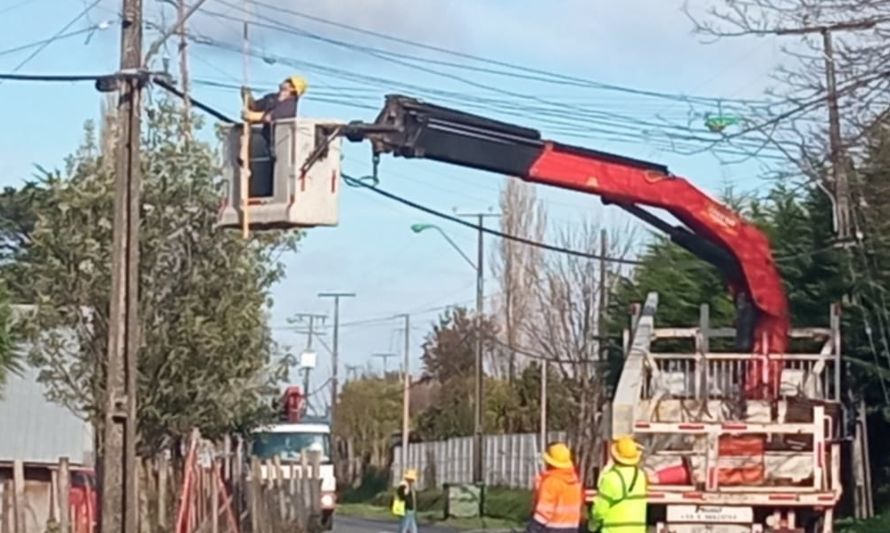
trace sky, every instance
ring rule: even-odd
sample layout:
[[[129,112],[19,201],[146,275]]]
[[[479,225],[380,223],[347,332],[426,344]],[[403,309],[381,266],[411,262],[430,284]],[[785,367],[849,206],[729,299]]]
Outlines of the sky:
[[[701,126],[703,113],[727,112],[737,99],[759,100],[772,82],[770,75],[780,61],[779,44],[771,38],[741,39],[705,44],[676,0],[624,0],[620,2],[500,0],[276,0],[207,0],[190,25],[190,63],[194,97],[234,117],[240,112],[237,87],[245,83],[240,20],[249,12],[256,24],[250,31],[249,84],[271,90],[283,78],[298,72],[311,84],[300,114],[340,120],[373,119],[386,93],[404,93],[539,129],[548,137],[587,147],[662,162],[715,196],[729,184],[739,190],[759,189],[771,162],[756,158],[728,165],[698,143],[694,154],[665,134]],[[322,291],[349,291],[358,295],[341,303],[340,364],[363,365],[379,372],[381,362],[370,355],[402,350],[400,323],[386,318],[411,312],[411,367],[417,373],[423,337],[445,305],[472,305],[475,292],[474,270],[436,233],[412,234],[409,225],[436,220],[363,190],[342,189],[339,226],[308,231],[297,253],[286,257],[287,278],[274,288],[271,322],[277,340],[299,352],[306,340],[287,323],[295,313],[331,313],[333,302],[316,297]],[[118,1],[103,0],[0,0],[0,72],[31,74],[94,74],[114,72],[119,59]],[[46,84],[0,81],[7,127],[0,130],[0,186],[16,186],[33,175],[34,165],[62,168],[64,158],[77,148],[84,122],[98,117],[101,98],[90,84]],[[442,211],[496,211],[503,177],[422,161],[385,159],[381,163],[381,188]],[[554,226],[566,227],[590,218],[609,224],[624,223],[616,208],[603,208],[596,198],[559,190],[538,188]],[[346,144],[343,172],[363,176],[371,166],[368,146]],[[176,10],[160,0],[144,0],[150,27],[169,26]],[[475,231],[440,221],[440,225],[469,256],[475,256]],[[178,73],[176,42],[170,42],[153,62],[152,67]],[[311,388],[323,387],[331,373],[329,353],[321,346]],[[694,101],[640,96],[611,86],[661,93],[708,97]],[[77,35],[59,38],[28,59],[36,48],[9,53],[9,49],[74,31]],[[688,1],[691,11],[703,15],[707,0]],[[487,300],[497,293],[497,283],[487,273]],[[158,32],[148,29],[145,43],[153,42]],[[325,329],[322,341],[331,346],[331,330]],[[501,64],[479,62],[468,56],[479,56]],[[488,251],[497,245],[494,237],[485,240]],[[562,74],[558,79],[539,71]]]

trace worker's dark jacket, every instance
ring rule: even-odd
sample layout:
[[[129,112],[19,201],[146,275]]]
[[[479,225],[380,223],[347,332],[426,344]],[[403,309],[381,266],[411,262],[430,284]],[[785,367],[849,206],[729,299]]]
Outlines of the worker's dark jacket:
[[[409,489],[405,483],[403,483],[398,486],[397,491],[397,497],[400,499],[405,501],[405,511],[415,511],[416,501],[416,493],[414,489]]]
[[[279,100],[277,93],[270,93],[258,100],[254,101],[250,107],[255,111],[259,111],[265,113],[267,117],[273,121],[294,118],[297,114],[298,97],[294,96],[289,97],[283,100]]]

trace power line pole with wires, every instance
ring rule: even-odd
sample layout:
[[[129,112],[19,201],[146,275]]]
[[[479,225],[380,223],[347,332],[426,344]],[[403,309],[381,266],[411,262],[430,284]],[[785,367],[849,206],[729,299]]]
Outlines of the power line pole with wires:
[[[501,215],[492,213],[457,213],[461,217],[475,218],[477,222],[477,259],[475,264],[476,268],[476,338],[474,370],[475,394],[474,419],[473,462],[473,483],[478,485],[484,482],[483,472],[484,442],[484,394],[483,383],[484,379],[483,358],[483,337],[482,332],[484,309],[484,236],[485,232],[484,223],[486,218],[495,218]]]
[[[140,165],[141,99],[144,80],[143,76],[126,76],[119,79],[119,95],[116,118],[118,122],[113,217],[111,290],[106,368],[106,396],[100,465],[101,477],[101,533],[137,533],[139,510],[136,462],[137,413],[137,383],[139,336],[138,307],[140,198],[141,180]],[[142,69],[143,8],[142,0],[122,0],[121,72],[133,72]]]
[[[316,327],[319,323],[323,323],[327,316],[321,314],[303,313],[299,313],[294,316],[294,320],[298,323],[307,322],[307,329],[296,329],[296,332],[306,334],[307,336],[307,342],[304,351],[303,359],[312,353],[314,336],[322,334],[316,331]],[[303,390],[306,397],[307,405],[309,400],[311,366],[306,365],[303,369]],[[314,367],[314,360],[312,365]]]
[[[332,298],[334,302],[333,347],[331,351],[332,365],[330,412],[332,422],[336,414],[336,407],[338,398],[339,380],[338,382],[339,370],[339,320],[340,298],[354,298],[357,294],[345,292],[324,292],[317,295],[321,298]]]
[[[821,34],[825,68],[826,96],[829,118],[829,148],[831,164],[835,230],[839,246],[847,246],[856,235],[854,218],[851,212],[851,199],[849,179],[849,163],[843,143],[836,75],[836,66],[833,42],[833,31],[858,31],[872,29],[878,24],[879,20],[866,20],[857,22],[842,22],[835,24],[780,29],[775,31],[775,35],[798,35]]]

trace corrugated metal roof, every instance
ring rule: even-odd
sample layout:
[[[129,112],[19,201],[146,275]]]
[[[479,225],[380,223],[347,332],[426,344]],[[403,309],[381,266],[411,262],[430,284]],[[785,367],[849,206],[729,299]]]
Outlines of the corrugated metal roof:
[[[48,400],[45,394],[46,388],[38,382],[38,370],[26,365],[20,374],[11,374],[0,394],[0,462],[16,460],[32,463],[56,463],[62,457],[68,457],[71,462],[77,464],[91,464],[93,460],[93,433],[91,425],[80,418],[65,407]],[[23,351],[27,352],[28,346],[22,346]]]
[[[20,460],[32,463],[57,463],[60,457],[68,457],[73,463],[88,464],[92,462],[93,436],[91,425],[78,417],[66,408],[46,399],[44,386],[37,382],[38,370],[27,366],[20,375],[11,375],[3,389],[0,401],[0,461]]]

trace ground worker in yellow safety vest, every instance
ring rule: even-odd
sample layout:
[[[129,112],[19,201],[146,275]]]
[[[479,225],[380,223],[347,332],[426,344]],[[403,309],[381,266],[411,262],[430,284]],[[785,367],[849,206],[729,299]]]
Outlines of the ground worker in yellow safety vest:
[[[416,508],[416,491],[414,485],[417,479],[417,472],[413,469],[408,469],[405,473],[402,481],[397,488],[392,503],[392,513],[400,519],[399,533],[417,533]]]
[[[604,533],[647,533],[647,495],[648,485],[646,473],[639,467],[642,456],[642,447],[630,437],[621,437],[613,442],[610,448],[610,454],[614,463],[601,474],[588,525],[590,531],[600,531]]]

